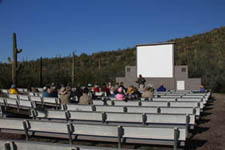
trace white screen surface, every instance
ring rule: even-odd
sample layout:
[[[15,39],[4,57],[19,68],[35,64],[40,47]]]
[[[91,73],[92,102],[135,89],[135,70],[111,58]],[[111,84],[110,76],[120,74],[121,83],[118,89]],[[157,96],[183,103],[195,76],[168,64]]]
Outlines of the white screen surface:
[[[173,44],[164,44],[162,45],[151,45],[141,46],[137,46],[137,75],[138,77],[140,73],[143,77],[158,78],[172,78],[173,76]]]

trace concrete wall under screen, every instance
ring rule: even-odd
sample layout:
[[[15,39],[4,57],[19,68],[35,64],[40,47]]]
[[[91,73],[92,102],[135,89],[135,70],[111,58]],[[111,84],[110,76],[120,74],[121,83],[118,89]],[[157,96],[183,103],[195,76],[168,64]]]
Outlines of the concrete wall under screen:
[[[137,45],[137,76],[141,73],[143,77],[152,78],[173,78],[174,70],[174,65],[173,61],[174,57],[174,48],[173,44],[169,43],[170,44],[149,45]]]

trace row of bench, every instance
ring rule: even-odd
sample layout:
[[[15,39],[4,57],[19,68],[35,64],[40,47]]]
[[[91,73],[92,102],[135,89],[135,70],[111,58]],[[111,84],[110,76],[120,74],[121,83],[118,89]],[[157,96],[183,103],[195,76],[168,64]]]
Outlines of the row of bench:
[[[54,144],[43,142],[34,142],[16,141],[6,141],[0,140],[0,149],[3,150],[119,150],[116,148],[104,147],[94,146],[96,147],[90,146],[82,146],[80,145],[70,146],[67,144],[60,144],[54,143]],[[120,149],[123,150],[129,150],[127,149]]]
[[[115,124],[119,125],[124,124],[141,125],[153,126],[169,126],[173,127],[178,125],[192,129],[194,129],[195,121],[195,115],[191,114],[190,115],[180,114],[163,114],[141,113],[130,113],[108,112],[102,112],[70,111],[48,110],[31,110],[31,116],[35,119],[59,120],[69,121],[82,122],[106,124]]]
[[[13,133],[22,134],[26,136],[26,140],[29,140],[30,136],[35,136],[35,135],[39,136],[56,137],[56,133],[58,138],[68,138],[71,145],[74,139],[92,140],[103,141],[110,141],[118,143],[118,147],[120,150],[121,143],[144,143],[149,144],[152,142],[160,142],[161,144],[172,145],[176,148],[178,144],[184,145],[187,137],[187,132],[186,128],[177,128],[157,127],[135,126],[125,126],[105,125],[85,124],[73,123],[69,122],[67,123],[63,122],[47,121],[28,120],[16,119],[0,118],[0,126],[1,132],[8,131],[6,132],[13,131]]]
[[[7,133],[12,130],[13,134],[18,131],[26,136],[28,140],[31,135],[47,136],[68,138],[71,145],[74,138],[77,139],[82,139],[102,141],[111,141],[118,142],[118,148],[120,148],[121,143],[136,143],[174,145],[174,149],[176,149],[178,144],[184,145],[188,134],[187,126],[192,127],[195,123],[195,117],[199,115],[201,110],[207,102],[207,98],[202,99],[198,98],[193,98],[193,101],[187,101],[191,99],[181,98],[187,100],[185,101],[180,101],[176,98],[171,99],[165,98],[152,98],[158,101],[132,101],[124,102],[124,101],[94,100],[94,105],[78,105],[74,104],[60,105],[59,99],[49,98],[45,101],[45,98],[35,97],[37,101],[29,99],[25,100],[21,100],[17,94],[17,98],[11,99],[9,101],[17,102],[13,104],[8,104],[8,100],[7,98],[2,98],[4,104],[1,106],[9,107],[14,105],[20,109],[23,106],[18,107],[20,103],[32,103],[39,104],[50,103],[61,106],[61,110],[44,110],[32,109],[36,107],[27,107],[31,112],[31,116],[35,119],[42,119],[40,120],[26,120],[2,118],[2,122],[0,119],[0,128],[2,132],[6,131]],[[13,128],[11,125],[7,127],[7,124],[21,125],[22,123],[22,129]],[[181,105],[185,105],[181,109]]]
[[[66,104],[64,105],[60,105],[62,110],[67,110],[86,111],[113,112],[120,112],[139,113],[149,113],[176,114],[194,114],[197,116],[199,116],[201,111],[200,107],[164,107],[158,106],[160,107],[154,106],[117,106],[97,105],[88,105],[70,104]],[[36,104],[34,102],[30,101],[26,101],[13,99],[5,98],[0,98],[0,104],[1,106],[18,108],[19,109],[27,109],[36,108]]]
[[[138,113],[153,113],[172,114],[194,114],[197,116],[199,116],[201,111],[200,108],[196,107],[197,108],[189,107],[160,107],[142,106],[113,106],[95,105],[86,105],[70,104],[66,104],[62,106],[63,110],[69,110],[84,111],[88,111],[107,112],[119,112]]]
[[[192,98],[194,99],[186,98],[181,98],[177,99],[171,98],[152,98],[152,99],[144,101],[137,101],[139,100],[131,101],[125,101],[109,100],[103,99],[105,100],[93,100],[93,103],[96,105],[116,105],[137,106],[160,106],[183,107],[199,107],[202,109],[207,102],[208,99],[204,99]],[[13,95],[11,94],[7,96],[12,99],[24,100],[37,102],[40,103],[49,103],[58,105],[60,104],[60,100],[59,98],[41,97],[34,96],[20,95]]]

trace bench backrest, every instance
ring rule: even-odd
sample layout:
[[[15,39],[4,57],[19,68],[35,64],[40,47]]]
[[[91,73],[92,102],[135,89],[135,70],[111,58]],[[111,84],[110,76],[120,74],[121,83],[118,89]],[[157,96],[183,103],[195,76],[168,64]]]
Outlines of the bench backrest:
[[[29,100],[29,96],[27,95],[18,95],[18,99],[21,100],[27,100],[28,101]]]
[[[0,118],[0,129],[7,129],[20,130],[24,130],[23,124],[23,120],[19,119],[14,119]]]
[[[151,107],[139,106],[135,107],[137,106],[128,106],[127,108],[127,112],[136,113],[158,113],[158,108],[156,107]]]
[[[123,127],[124,131],[124,133],[123,137],[126,138],[140,138],[140,137],[144,139],[157,139],[170,140],[174,140],[175,136],[174,138],[175,133],[175,129],[171,128],[160,128],[154,127],[156,128],[150,127]],[[179,129],[179,139],[177,140],[185,141],[187,135],[185,127],[184,129],[180,128],[182,129]]]
[[[93,111],[94,110],[94,106],[90,105],[81,105],[71,104],[67,104],[66,107],[67,110],[76,111]]]
[[[18,99],[18,98],[16,94],[8,94],[8,98],[14,99]]]
[[[101,112],[125,112],[125,108],[122,106],[103,106],[97,105],[99,106],[94,106],[96,107],[96,111]]]

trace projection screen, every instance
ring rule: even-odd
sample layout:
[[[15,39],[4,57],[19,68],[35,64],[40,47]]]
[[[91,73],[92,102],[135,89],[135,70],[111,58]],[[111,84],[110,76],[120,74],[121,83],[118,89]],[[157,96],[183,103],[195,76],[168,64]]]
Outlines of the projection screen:
[[[152,45],[137,45],[137,75],[138,77],[140,73],[143,77],[156,78],[172,78],[173,76],[173,71],[174,67],[173,60],[174,47],[173,44],[168,43],[170,44]]]

